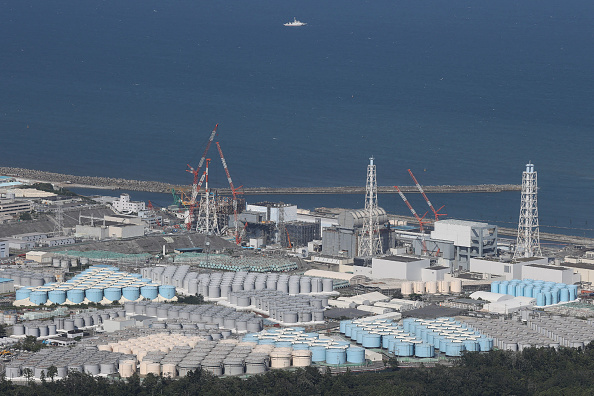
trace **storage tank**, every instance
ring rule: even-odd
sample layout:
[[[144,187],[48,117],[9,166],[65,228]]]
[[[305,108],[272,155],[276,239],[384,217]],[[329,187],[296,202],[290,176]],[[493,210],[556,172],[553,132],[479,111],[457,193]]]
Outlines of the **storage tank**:
[[[437,292],[437,281],[428,281],[426,284],[426,292],[430,294],[436,294]]]
[[[346,362],[346,352],[344,348],[336,348],[330,347],[326,352],[326,363],[328,364],[332,364],[336,365],[345,364]]]
[[[171,299],[176,296],[175,295],[175,290],[176,290],[175,286],[167,285],[162,285],[160,286],[159,287],[159,295],[164,298],[167,299]]]
[[[140,297],[140,291],[139,287],[131,286],[127,286],[122,289],[122,296],[126,299],[130,301],[135,301],[139,299]]]
[[[105,299],[106,299],[113,302],[115,301],[119,301],[121,299],[122,295],[122,289],[120,288],[113,287],[109,287],[103,290]]]
[[[446,356],[453,356],[457,357],[461,355],[464,349],[464,344],[460,342],[449,342],[447,346],[445,352]]]
[[[449,293],[450,291],[450,286],[448,281],[443,280],[438,282],[438,289],[440,293]]]
[[[94,303],[96,303],[100,302],[103,298],[103,290],[94,288],[90,289],[87,289],[85,295],[88,300]]]
[[[451,293],[461,293],[462,291],[462,284],[461,280],[454,280],[450,282]]]
[[[499,293],[499,286],[501,282],[499,281],[495,281],[491,283],[491,292],[494,293]]]
[[[415,352],[415,347],[414,343],[395,340],[394,345],[394,354],[402,357],[406,357],[413,356]]]
[[[23,324],[14,324],[13,327],[13,334],[16,335],[24,335],[25,333],[25,328]]]
[[[30,297],[31,291],[32,293],[31,289],[27,288],[21,288],[17,290],[16,289],[15,298],[17,300],[22,300]]]
[[[327,347],[325,346],[312,346],[310,349],[312,353],[312,361],[315,362],[324,362],[326,359],[326,355]]]
[[[48,297],[51,303],[62,305],[66,300],[66,292],[63,290],[53,290],[48,292]]]
[[[424,294],[425,292],[425,282],[419,281],[418,282],[414,282],[414,293],[419,294]]]
[[[74,304],[81,304],[84,300],[85,295],[85,291],[82,289],[72,289],[67,291],[67,299]]]
[[[158,286],[154,285],[145,285],[140,288],[140,292],[143,298],[150,299],[148,300],[153,300],[157,298],[159,290]]]
[[[333,279],[323,278],[322,283],[323,287],[323,291],[324,293],[328,292],[332,292],[334,291],[333,284]]]
[[[293,360],[293,366],[298,367],[306,367],[311,365],[312,361],[312,353],[310,350],[302,349],[300,350],[293,350],[292,354]]]
[[[360,347],[350,347],[346,349],[346,358],[347,362],[357,364],[361,364],[365,363],[365,349]]]
[[[362,336],[362,346],[366,348],[379,348],[381,345],[381,335],[379,334],[371,333],[367,333]]]
[[[75,330],[75,326],[74,321],[73,319],[65,319],[64,322],[63,330],[68,331],[70,331]]]
[[[413,293],[413,282],[403,282],[401,285],[401,293],[405,295],[409,295]]]
[[[30,302],[36,305],[46,304],[48,298],[47,293],[46,291],[33,291],[29,296],[29,298]]]

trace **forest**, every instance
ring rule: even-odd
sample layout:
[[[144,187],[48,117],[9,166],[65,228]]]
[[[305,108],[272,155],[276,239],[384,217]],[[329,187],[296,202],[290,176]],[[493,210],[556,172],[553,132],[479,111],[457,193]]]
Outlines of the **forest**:
[[[44,378],[41,383],[31,382],[27,385],[16,385],[3,378],[0,384],[0,394],[5,395],[152,395],[292,395],[452,395],[594,395],[594,343],[582,349],[562,348],[558,350],[551,348],[528,348],[519,353],[499,350],[487,353],[465,353],[454,367],[439,366],[435,367],[399,368],[392,360],[385,370],[380,372],[332,374],[310,367],[294,371],[276,370],[260,375],[243,378],[236,377],[218,378],[199,370],[179,379],[171,379],[150,375],[142,379],[135,375],[126,381],[95,377],[79,373],[71,373],[64,379]]]

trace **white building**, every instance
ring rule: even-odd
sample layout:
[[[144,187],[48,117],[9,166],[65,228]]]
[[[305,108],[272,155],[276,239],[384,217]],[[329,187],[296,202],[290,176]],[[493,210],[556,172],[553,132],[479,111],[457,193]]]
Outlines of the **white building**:
[[[55,246],[60,246],[74,244],[76,240],[72,237],[66,236],[57,236],[59,237],[54,237],[45,239],[40,243],[44,246],[52,247]]]
[[[431,232],[431,238],[440,240],[453,241],[455,249],[454,268],[456,270],[460,269],[469,270],[470,258],[475,257],[495,256],[497,252],[497,226],[485,223],[459,220],[453,219],[448,219],[434,222],[434,231]]]
[[[39,241],[48,238],[48,236],[46,233],[32,232],[31,233],[27,233],[14,235],[11,237],[15,239],[20,239],[26,241],[38,242]]]
[[[551,265],[530,264],[523,266],[522,277],[523,278],[548,281],[559,283],[573,284],[580,281],[580,274],[575,274],[571,268]]]
[[[120,195],[120,198],[113,201],[112,206],[115,210],[121,213],[138,213],[138,212],[146,209],[144,202],[140,201],[131,201],[129,194],[124,193]]]
[[[444,266],[432,266],[434,267],[429,267],[421,269],[421,275],[422,281],[428,282],[431,281],[441,281],[445,279],[446,274],[449,274],[451,268]]]
[[[116,225],[110,225],[108,231],[109,237],[116,238],[123,238],[144,236],[144,225],[128,224],[118,224]]]
[[[297,221],[297,206],[295,205],[284,204],[282,209],[278,208],[280,204],[274,203],[261,203],[257,204],[246,204],[246,211],[260,212],[266,214],[265,217],[266,220],[278,223],[279,219],[279,211],[282,210],[284,211],[284,222]]]
[[[9,248],[15,250],[24,250],[33,249],[35,246],[35,242],[18,239],[10,238],[6,238],[5,240],[8,244]]]
[[[523,267],[526,265],[533,264],[548,265],[548,259],[536,257],[528,258],[522,258],[514,260],[502,261],[489,258],[474,258],[474,257],[470,259],[470,264],[469,268],[470,272],[486,274],[497,276],[505,277],[506,280],[529,278],[529,277],[523,275]]]
[[[409,256],[388,256],[386,257],[373,257],[370,277],[373,279],[392,278],[397,279],[404,279],[412,281],[422,281],[422,269],[430,267],[430,260],[427,258],[421,258]]]
[[[22,201],[10,199],[6,199],[0,198],[0,220],[13,218],[16,215],[27,212],[31,212],[32,208],[31,202],[27,201]]]

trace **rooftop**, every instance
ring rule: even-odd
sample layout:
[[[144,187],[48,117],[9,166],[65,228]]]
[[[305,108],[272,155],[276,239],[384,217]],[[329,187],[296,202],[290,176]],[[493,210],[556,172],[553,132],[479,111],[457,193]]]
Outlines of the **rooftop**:
[[[536,264],[528,264],[530,265],[526,265],[526,267],[532,267],[544,269],[555,270],[563,271],[568,270],[568,268],[559,266],[546,265]]]
[[[397,255],[393,255],[395,256],[391,256],[381,257],[381,259],[399,262],[412,262],[419,261],[423,260],[423,259],[416,257],[405,256]]]

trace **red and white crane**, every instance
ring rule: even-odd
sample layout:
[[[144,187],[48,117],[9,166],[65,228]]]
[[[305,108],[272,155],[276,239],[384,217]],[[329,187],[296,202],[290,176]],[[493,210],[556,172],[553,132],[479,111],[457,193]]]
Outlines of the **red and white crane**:
[[[243,187],[241,186],[236,189],[233,184],[228,167],[221,148],[219,142],[216,142],[217,149],[218,149],[223,166],[227,177],[231,192],[233,201],[232,200],[234,216],[235,232],[234,231],[236,245],[241,245],[241,239],[238,218],[238,212],[237,191]]]
[[[445,205],[443,205],[437,210],[435,210],[435,209],[430,201],[419,183],[410,169],[408,169],[408,171],[411,177],[416,185],[417,188],[424,198],[435,217],[435,221],[439,221],[439,216],[447,216],[447,214],[443,213],[438,213],[439,211],[445,207]]]
[[[198,176],[206,158],[209,148],[215,137],[217,133],[218,123],[217,123],[212,131],[206,146],[203,154],[200,160],[197,168],[195,169],[188,164],[187,167],[190,168],[185,171],[193,174],[194,178],[192,189],[192,192],[189,204],[195,203],[197,199],[199,191],[202,185],[203,179],[198,180]]]
[[[429,223],[423,220],[427,214],[429,212],[427,212],[421,217],[420,218],[414,209],[410,204],[405,196],[401,191],[398,186],[394,186],[394,187],[397,191],[402,199],[405,203],[415,218],[419,223],[420,229],[421,234],[424,235],[424,224],[425,224]],[[424,236],[422,238],[421,236],[423,254],[428,252]]]

